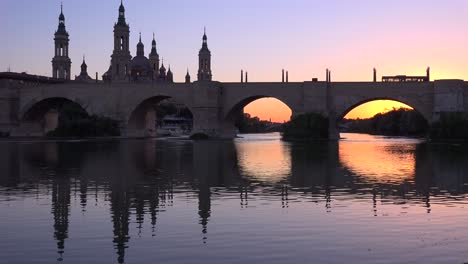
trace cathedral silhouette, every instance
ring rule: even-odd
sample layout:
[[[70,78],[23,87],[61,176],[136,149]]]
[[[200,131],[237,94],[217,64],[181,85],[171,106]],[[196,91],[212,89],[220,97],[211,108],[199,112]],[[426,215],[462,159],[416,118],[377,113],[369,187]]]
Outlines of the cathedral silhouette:
[[[137,48],[136,56],[132,57],[130,50],[130,27],[125,18],[125,8],[121,0],[117,22],[114,26],[114,49],[112,55],[109,69],[102,75],[102,79],[107,82],[117,82],[121,81],[138,82],[152,81],[165,82],[174,82],[174,75],[169,65],[167,70],[157,51],[156,39],[154,33],[151,48],[148,58],[145,55],[144,45],[141,40],[141,32]],[[63,13],[63,6],[61,6],[61,12],[59,16],[59,23],[57,31],[55,33],[55,55],[52,61],[53,78],[71,80],[71,60],[69,57],[69,45],[70,39],[65,24],[65,17]],[[199,52],[199,60],[198,81],[212,81],[211,60],[211,53],[208,47],[206,29],[202,39],[202,47]],[[91,81],[95,81],[88,75],[86,62],[84,56],[80,75],[75,77],[75,80],[84,82]],[[188,69],[185,78],[185,83],[190,83],[190,75]]]

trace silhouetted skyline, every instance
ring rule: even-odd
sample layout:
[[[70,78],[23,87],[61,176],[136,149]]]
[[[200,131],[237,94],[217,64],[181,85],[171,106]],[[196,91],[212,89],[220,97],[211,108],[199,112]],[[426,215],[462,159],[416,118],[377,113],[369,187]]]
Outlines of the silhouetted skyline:
[[[197,68],[197,59],[194,55],[199,45],[199,39],[206,25],[217,71],[213,78],[222,81],[238,81],[240,68],[250,72],[249,81],[272,81],[281,79],[281,68],[289,71],[291,81],[302,81],[317,77],[324,80],[324,68],[332,68],[334,80],[372,80],[372,67],[376,66],[380,74],[423,74],[426,66],[432,66],[435,78],[467,78],[468,71],[463,62],[468,61],[466,27],[468,20],[463,11],[468,9],[468,2],[459,0],[445,1],[394,1],[387,3],[363,0],[351,3],[340,1],[291,1],[286,4],[281,1],[251,1],[221,2],[212,0],[167,2],[143,0],[125,2],[128,21],[131,27],[131,54],[136,55],[135,45],[138,41],[138,32],[142,32],[142,38],[148,53],[154,31],[160,49],[166,63],[170,63],[175,73],[175,81],[183,82],[187,67],[194,74]],[[52,35],[55,30],[60,9],[60,1],[7,1],[0,2],[2,34],[8,40],[0,53],[3,70],[26,71],[33,73],[50,75],[50,58],[53,53]],[[107,70],[113,46],[112,39],[112,27],[116,20],[119,1],[83,1],[64,1],[64,11],[71,40],[70,54],[72,61],[72,75],[78,75],[82,55],[86,54],[90,73],[103,73]]]
[[[441,1],[394,1],[387,3],[364,0],[350,2],[336,1],[310,1],[294,0],[287,3],[261,0],[251,1],[221,2],[212,0],[159,2],[144,0],[129,2],[125,3],[127,20],[130,24],[130,49],[132,56],[136,55],[135,47],[141,32],[146,54],[150,51],[152,38],[155,33],[161,58],[172,67],[175,82],[183,82],[188,68],[192,76],[196,75],[198,61],[196,54],[203,28],[207,27],[213,58],[213,80],[238,82],[241,68],[249,72],[249,81],[281,81],[281,69],[287,69],[290,82],[314,79],[325,80],[325,67],[333,70],[333,81],[358,81],[373,80],[373,66],[378,69],[378,76],[402,74],[423,75],[426,67],[431,66],[433,70],[432,79],[449,78],[467,79],[468,41],[466,27],[468,20],[463,11],[468,9],[468,2],[460,0]],[[8,40],[0,51],[0,71],[8,70],[51,76],[50,59],[53,52],[53,33],[56,29],[58,15],[60,11],[60,1],[41,2],[29,0],[19,2],[9,0],[0,2],[1,34]],[[63,2],[67,28],[70,34],[71,76],[79,75],[81,60],[85,54],[89,73],[93,77],[97,71],[100,76],[107,71],[113,47],[112,32],[120,1],[67,1]],[[285,106],[268,99],[261,105],[248,108],[251,114],[280,122],[289,119],[290,113]],[[378,107],[368,107],[361,111],[359,117],[367,117],[390,106],[377,104]],[[401,107],[397,103],[389,107]],[[278,114],[269,114],[279,109]]]

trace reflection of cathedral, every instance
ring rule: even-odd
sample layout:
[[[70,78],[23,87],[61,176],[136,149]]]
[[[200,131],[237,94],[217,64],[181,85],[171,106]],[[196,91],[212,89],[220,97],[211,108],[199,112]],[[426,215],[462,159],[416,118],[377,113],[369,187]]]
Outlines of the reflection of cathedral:
[[[125,8],[122,2],[120,3],[118,20],[114,27],[114,49],[111,58],[111,62],[108,71],[104,73],[102,77],[104,81],[127,81],[138,82],[143,81],[174,82],[174,76],[169,64],[167,71],[163,61],[160,66],[159,54],[157,53],[156,42],[154,34],[150,53],[148,57],[145,56],[144,45],[141,39],[141,32],[137,48],[136,56],[132,58],[130,51],[130,28],[126,21],[125,14]],[[69,34],[65,28],[65,17],[62,11],[59,18],[59,27],[55,34],[55,56],[52,61],[54,78],[70,80],[71,59],[69,57]],[[206,32],[203,36],[203,42],[199,54],[199,60],[198,81],[212,81],[211,60],[211,53],[208,48]],[[94,80],[87,74],[87,66],[83,59],[80,76],[76,76],[76,80],[83,81],[89,81]],[[190,76],[188,72],[185,78],[185,82],[190,82]]]

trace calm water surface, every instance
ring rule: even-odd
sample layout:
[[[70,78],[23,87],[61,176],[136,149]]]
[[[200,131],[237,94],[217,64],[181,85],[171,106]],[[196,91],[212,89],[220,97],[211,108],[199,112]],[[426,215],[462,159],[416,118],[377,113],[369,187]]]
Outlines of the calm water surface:
[[[353,134],[341,134],[344,139],[336,143],[293,144],[280,141],[279,134],[246,135],[232,142],[195,142],[179,140],[137,140],[90,142],[0,142],[0,263],[243,263],[468,263],[468,146],[454,144],[429,145],[417,139],[393,138]]]

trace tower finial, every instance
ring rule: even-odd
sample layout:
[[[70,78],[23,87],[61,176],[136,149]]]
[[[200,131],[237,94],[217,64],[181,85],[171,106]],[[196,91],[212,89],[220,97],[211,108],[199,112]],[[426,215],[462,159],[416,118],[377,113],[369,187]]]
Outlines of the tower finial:
[[[155,33],[153,31],[153,40],[155,40]]]
[[[61,13],[63,13],[63,2],[61,2]]]
[[[141,32],[139,32],[139,41],[141,44]]]
[[[85,54],[83,54],[83,64],[85,61]]]

